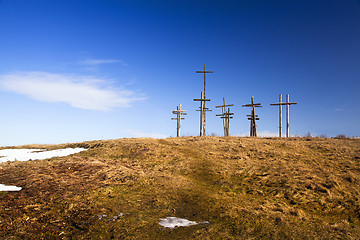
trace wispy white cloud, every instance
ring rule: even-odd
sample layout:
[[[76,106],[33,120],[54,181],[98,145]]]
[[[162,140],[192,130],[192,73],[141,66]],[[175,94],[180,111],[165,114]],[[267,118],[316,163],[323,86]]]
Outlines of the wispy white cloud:
[[[0,86],[3,90],[20,94],[27,96],[38,101],[49,102],[59,102],[66,103],[76,108],[101,111],[109,111],[117,108],[126,107],[130,107],[133,102],[144,100],[144,96],[133,91],[122,88],[113,87],[108,80],[98,78],[91,76],[75,75],[57,74],[45,72],[16,72],[7,74],[0,75]]]
[[[96,66],[104,64],[117,63],[118,63],[124,66],[127,66],[128,64],[121,60],[115,59],[102,59],[86,58],[86,59],[79,61],[78,64],[83,65],[92,66]]]

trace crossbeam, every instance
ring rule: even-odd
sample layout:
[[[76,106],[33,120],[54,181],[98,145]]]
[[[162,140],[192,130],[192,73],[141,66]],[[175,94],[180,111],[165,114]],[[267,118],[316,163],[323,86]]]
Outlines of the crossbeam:
[[[235,104],[228,104],[230,105],[226,105],[216,106],[216,108],[225,107],[235,106],[233,105]]]
[[[296,102],[292,102],[286,103],[288,102],[281,102],[283,103],[270,104],[271,106],[282,105],[291,105],[298,104]]]
[[[193,99],[193,101],[210,101],[210,99]]]
[[[171,113],[175,114],[180,113],[182,115],[187,115],[187,112],[186,114],[184,110],[181,111],[181,112],[177,110],[175,110]]]
[[[178,109],[177,110],[173,110],[173,114],[175,111],[176,113],[179,112],[182,114],[185,112],[186,112],[186,110],[182,110]]]
[[[209,73],[213,73],[213,71],[196,71],[196,73],[205,73],[203,74]],[[205,68],[205,63],[204,65],[204,70]]]
[[[227,116],[234,115],[234,113],[225,113],[221,114],[216,114],[216,116]]]
[[[262,103],[256,103],[254,104],[250,104],[242,105],[242,107],[262,107],[261,104]]]

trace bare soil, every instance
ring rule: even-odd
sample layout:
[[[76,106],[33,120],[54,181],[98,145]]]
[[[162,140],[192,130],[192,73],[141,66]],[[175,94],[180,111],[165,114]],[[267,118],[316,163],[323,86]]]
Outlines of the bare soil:
[[[0,163],[0,183],[23,187],[20,192],[0,192],[0,239],[7,239],[360,239],[360,139],[292,138],[285,139],[273,138],[201,137],[185,137],[183,138],[155,139],[145,138],[96,141],[73,144],[51,145],[31,145],[22,147],[52,149],[70,147],[85,147],[89,150],[65,157],[56,157],[46,160]],[[209,221],[195,226],[164,229],[158,224],[160,219],[173,216],[199,222]]]

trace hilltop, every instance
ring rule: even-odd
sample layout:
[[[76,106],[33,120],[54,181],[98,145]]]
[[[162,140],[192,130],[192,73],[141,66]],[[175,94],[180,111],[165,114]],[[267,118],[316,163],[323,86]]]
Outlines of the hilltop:
[[[181,138],[156,139],[144,138],[95,141],[74,144],[25,146],[33,148],[55,149],[69,147],[83,147],[89,149],[70,156],[23,162],[8,162],[0,164],[0,183],[22,187],[20,192],[0,192],[0,239],[186,239],[360,239],[360,139],[292,138],[285,139],[273,138],[203,137],[186,137]],[[209,223],[164,230],[159,224],[160,218],[177,217],[199,222],[209,221]]]

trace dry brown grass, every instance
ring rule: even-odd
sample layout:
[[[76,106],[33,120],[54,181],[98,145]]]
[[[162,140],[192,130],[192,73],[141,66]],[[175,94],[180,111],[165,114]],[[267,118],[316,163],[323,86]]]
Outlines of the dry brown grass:
[[[360,139],[291,138],[287,139],[271,138],[203,137],[187,137],[163,139],[126,139],[46,146],[26,146],[35,148],[86,147],[90,150],[70,156],[39,161],[0,163],[0,183],[24,187],[21,192],[0,193],[0,238],[5,239],[143,239],[360,239]],[[211,223],[173,229],[160,229],[159,219],[174,216],[200,222],[205,220]],[[113,222],[107,220],[121,212],[126,214]],[[104,214],[108,216],[99,220],[98,215]]]

